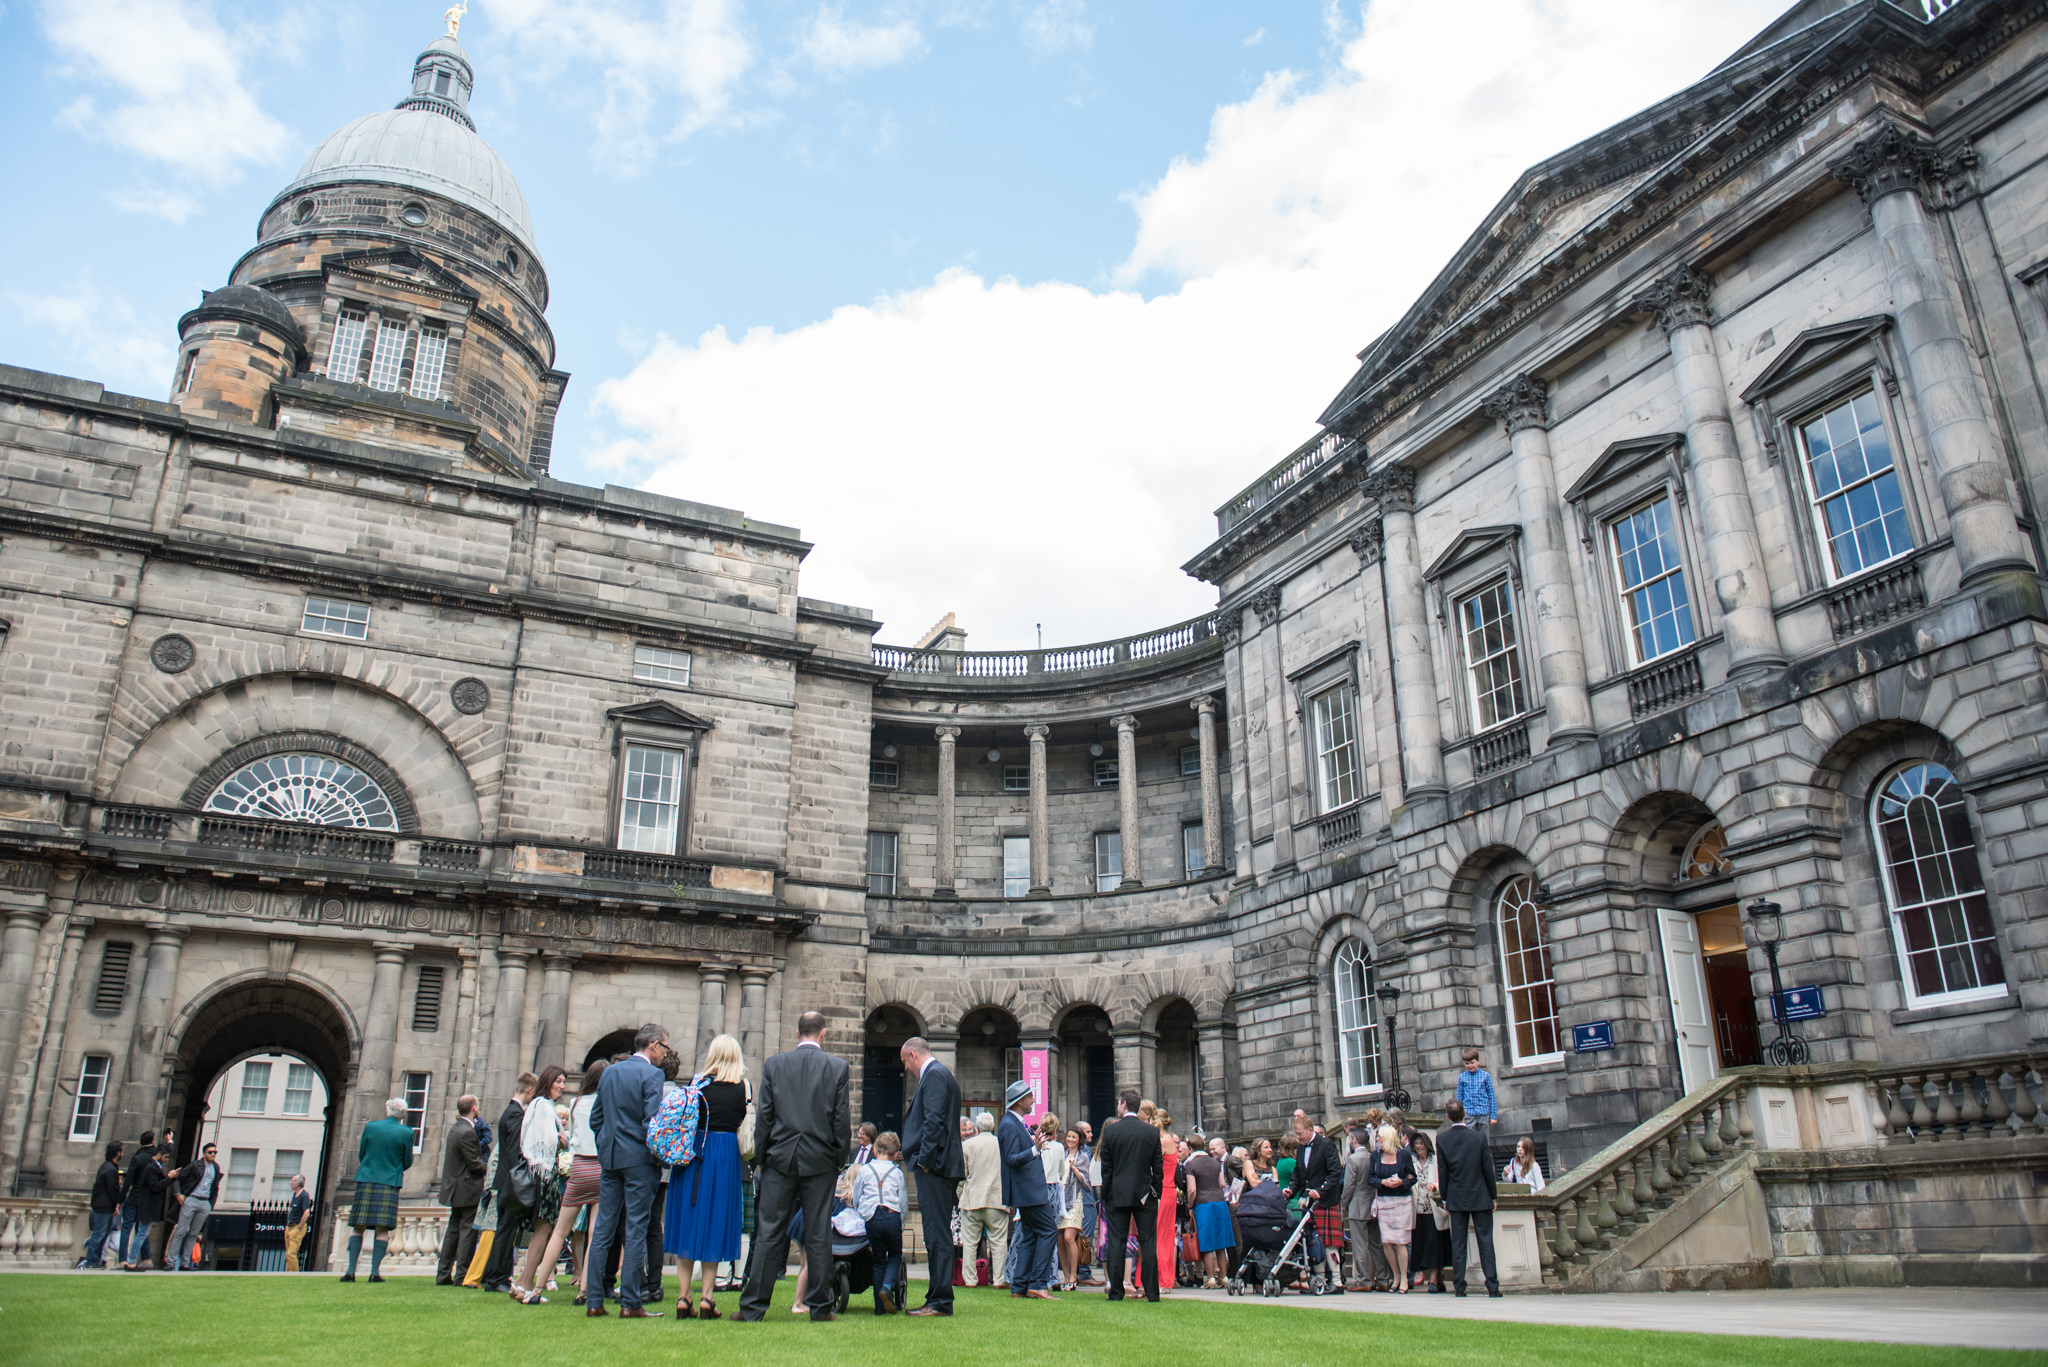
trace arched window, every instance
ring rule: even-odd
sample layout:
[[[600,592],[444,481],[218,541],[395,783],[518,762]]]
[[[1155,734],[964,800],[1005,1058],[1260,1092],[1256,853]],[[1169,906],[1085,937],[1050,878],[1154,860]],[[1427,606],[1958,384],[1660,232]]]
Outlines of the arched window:
[[[1932,763],[1915,763],[1893,772],[1881,786],[1873,806],[1872,820],[1896,942],[1902,960],[1909,999],[2003,996],[2006,982],[1987,903],[1974,839],[1960,786],[1948,770]]]
[[[1377,1066],[1377,1019],[1373,1009],[1368,957],[1358,940],[1346,940],[1338,947],[1333,962],[1333,990],[1337,1011],[1339,1052],[1342,1074],[1342,1090],[1348,1097],[1380,1087]]]
[[[1687,881],[1717,878],[1733,872],[1733,865],[1726,855],[1727,836],[1720,822],[1716,821],[1705,826],[1693,836],[1687,847],[1681,864],[1679,876],[1680,881]]]
[[[205,812],[314,824],[396,832],[400,827],[391,801],[376,783],[359,770],[333,757],[308,753],[289,753],[265,757],[245,766],[222,783],[202,806]]]
[[[1497,897],[1497,924],[1499,929],[1510,1035],[1515,1065],[1545,1061],[1561,1056],[1552,962],[1545,914],[1535,901],[1535,878],[1522,874],[1504,883]]]

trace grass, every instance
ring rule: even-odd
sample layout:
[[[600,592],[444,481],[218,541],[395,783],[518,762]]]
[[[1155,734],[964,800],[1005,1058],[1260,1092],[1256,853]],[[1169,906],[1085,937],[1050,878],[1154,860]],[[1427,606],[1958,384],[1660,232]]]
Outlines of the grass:
[[[504,1297],[435,1286],[424,1277],[343,1286],[326,1275],[251,1278],[110,1273],[92,1276],[0,1275],[0,1363],[87,1367],[140,1360],[154,1367],[210,1367],[224,1363],[294,1367],[437,1365],[620,1367],[660,1363],[848,1365],[971,1363],[1002,1367],[1143,1361],[1185,1367],[1323,1367],[1385,1359],[1410,1367],[1568,1363],[1572,1367],[1795,1363],[1802,1366],[2045,1363],[2048,1354],[1489,1323],[1173,1300],[1152,1306],[1075,1294],[1055,1304],[1021,1302],[994,1290],[963,1291],[953,1320],[878,1319],[864,1311],[815,1327],[788,1314],[789,1280],[765,1323],[586,1320],[565,1294],[544,1307],[521,1310]],[[719,1304],[730,1316],[738,1299],[728,1294]]]

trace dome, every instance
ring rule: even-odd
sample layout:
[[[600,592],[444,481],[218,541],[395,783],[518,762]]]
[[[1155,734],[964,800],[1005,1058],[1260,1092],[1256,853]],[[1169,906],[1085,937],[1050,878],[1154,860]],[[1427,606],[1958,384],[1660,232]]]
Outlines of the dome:
[[[267,290],[249,284],[232,284],[217,290],[202,291],[202,303],[180,319],[181,332],[187,322],[215,318],[224,318],[250,322],[265,327],[298,345],[301,340],[298,324],[285,304]]]

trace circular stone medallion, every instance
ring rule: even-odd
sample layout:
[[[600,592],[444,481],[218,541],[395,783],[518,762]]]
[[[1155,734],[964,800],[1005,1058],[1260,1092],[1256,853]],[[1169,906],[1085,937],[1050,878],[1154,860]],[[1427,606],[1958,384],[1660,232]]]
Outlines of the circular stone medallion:
[[[150,658],[155,667],[168,674],[178,674],[189,668],[195,661],[195,648],[188,638],[178,634],[167,634],[158,638],[150,647]]]
[[[482,712],[490,703],[490,690],[482,680],[474,677],[466,677],[455,682],[450,689],[451,702],[458,712],[467,715],[474,715]]]

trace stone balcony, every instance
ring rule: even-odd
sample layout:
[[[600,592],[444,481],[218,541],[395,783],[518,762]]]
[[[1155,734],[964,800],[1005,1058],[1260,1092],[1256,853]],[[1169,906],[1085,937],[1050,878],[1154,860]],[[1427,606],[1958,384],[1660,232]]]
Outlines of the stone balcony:
[[[873,663],[891,672],[884,688],[963,687],[976,692],[996,692],[1089,685],[1196,664],[1222,651],[1219,613],[1212,612],[1164,628],[1112,640],[1077,646],[1013,651],[968,651],[873,645]]]

